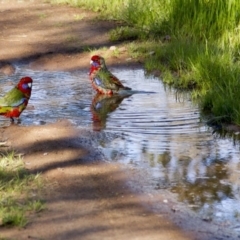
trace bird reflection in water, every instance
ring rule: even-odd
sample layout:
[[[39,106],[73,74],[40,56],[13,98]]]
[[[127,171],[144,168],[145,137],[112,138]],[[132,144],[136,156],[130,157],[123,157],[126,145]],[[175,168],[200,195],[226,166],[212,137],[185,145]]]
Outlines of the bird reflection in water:
[[[92,101],[91,108],[92,117],[93,129],[95,131],[100,131],[106,127],[106,121],[108,117],[109,113],[110,113],[116,110],[124,99],[129,97],[131,95],[109,95],[99,94],[99,93],[95,95]]]

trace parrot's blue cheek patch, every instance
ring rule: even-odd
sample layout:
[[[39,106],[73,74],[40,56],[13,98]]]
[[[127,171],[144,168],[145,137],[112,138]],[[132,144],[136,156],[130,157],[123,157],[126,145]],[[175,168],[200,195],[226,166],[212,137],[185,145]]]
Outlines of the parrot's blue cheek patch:
[[[100,65],[100,64],[96,62],[92,62],[91,65],[94,67],[99,67]]]

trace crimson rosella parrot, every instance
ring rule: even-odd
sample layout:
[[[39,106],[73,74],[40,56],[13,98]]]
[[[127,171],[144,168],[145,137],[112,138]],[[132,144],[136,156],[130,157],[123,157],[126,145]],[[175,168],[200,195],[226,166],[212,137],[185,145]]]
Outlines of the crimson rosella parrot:
[[[109,95],[120,92],[118,91],[120,90],[131,90],[131,88],[127,87],[126,87],[121,83],[119,79],[110,72],[106,66],[104,58],[100,56],[96,55],[92,56],[90,63],[91,65],[89,76],[92,83],[93,88],[99,93]]]
[[[1,98],[0,99],[0,115],[10,118],[13,123],[14,119],[14,118],[18,118],[27,105],[31,95],[32,85],[32,79],[29,77],[23,77],[15,87],[8,92],[7,91],[6,95]]]

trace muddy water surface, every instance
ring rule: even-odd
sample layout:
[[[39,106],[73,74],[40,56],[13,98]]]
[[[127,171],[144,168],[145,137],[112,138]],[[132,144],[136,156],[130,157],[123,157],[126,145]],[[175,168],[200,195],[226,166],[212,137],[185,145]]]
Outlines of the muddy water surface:
[[[33,125],[44,124],[64,118],[68,119],[80,126],[114,135],[111,141],[102,138],[98,145],[106,155],[110,161],[117,161],[138,169],[142,169],[147,172],[151,182],[150,188],[159,189],[167,189],[176,195],[178,200],[199,214],[203,220],[216,222],[227,225],[236,231],[240,231],[240,150],[238,141],[233,142],[231,137],[222,137],[201,121],[198,108],[192,104],[187,94],[178,94],[174,91],[164,87],[161,81],[152,77],[145,77],[143,70],[111,69],[116,75],[123,79],[123,83],[137,91],[133,95],[109,97],[95,95],[91,87],[87,76],[88,72],[54,72],[34,71],[21,64],[16,64],[17,70],[16,74],[10,77],[1,76],[1,92],[5,92],[14,86],[19,78],[26,75],[31,76],[34,81],[32,95],[28,108],[21,116],[21,125]],[[0,123],[1,127],[9,125],[8,120],[1,118]]]

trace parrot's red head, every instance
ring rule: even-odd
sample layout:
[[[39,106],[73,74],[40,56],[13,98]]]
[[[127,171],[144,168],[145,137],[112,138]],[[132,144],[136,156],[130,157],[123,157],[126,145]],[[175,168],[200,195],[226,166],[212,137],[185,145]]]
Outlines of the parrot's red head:
[[[101,58],[101,57],[97,55],[95,55],[91,57],[91,61],[90,62],[91,66],[95,68],[99,68],[101,64],[101,60],[100,62]]]
[[[91,61],[100,61],[100,57],[101,58],[99,55],[95,55],[91,57]]]
[[[104,68],[106,67],[104,58],[98,55],[95,55],[91,57],[91,59],[90,63],[92,67],[97,69],[100,68]]]
[[[28,77],[23,77],[23,79],[22,77],[16,87],[23,93],[24,93],[25,96],[29,98],[31,94],[32,86],[32,82],[33,82],[32,78]]]
[[[90,75],[95,72],[101,70],[99,69],[107,70],[107,67],[106,67],[104,58],[98,55],[95,55],[91,57],[91,61],[90,62],[91,66],[89,74]]]

